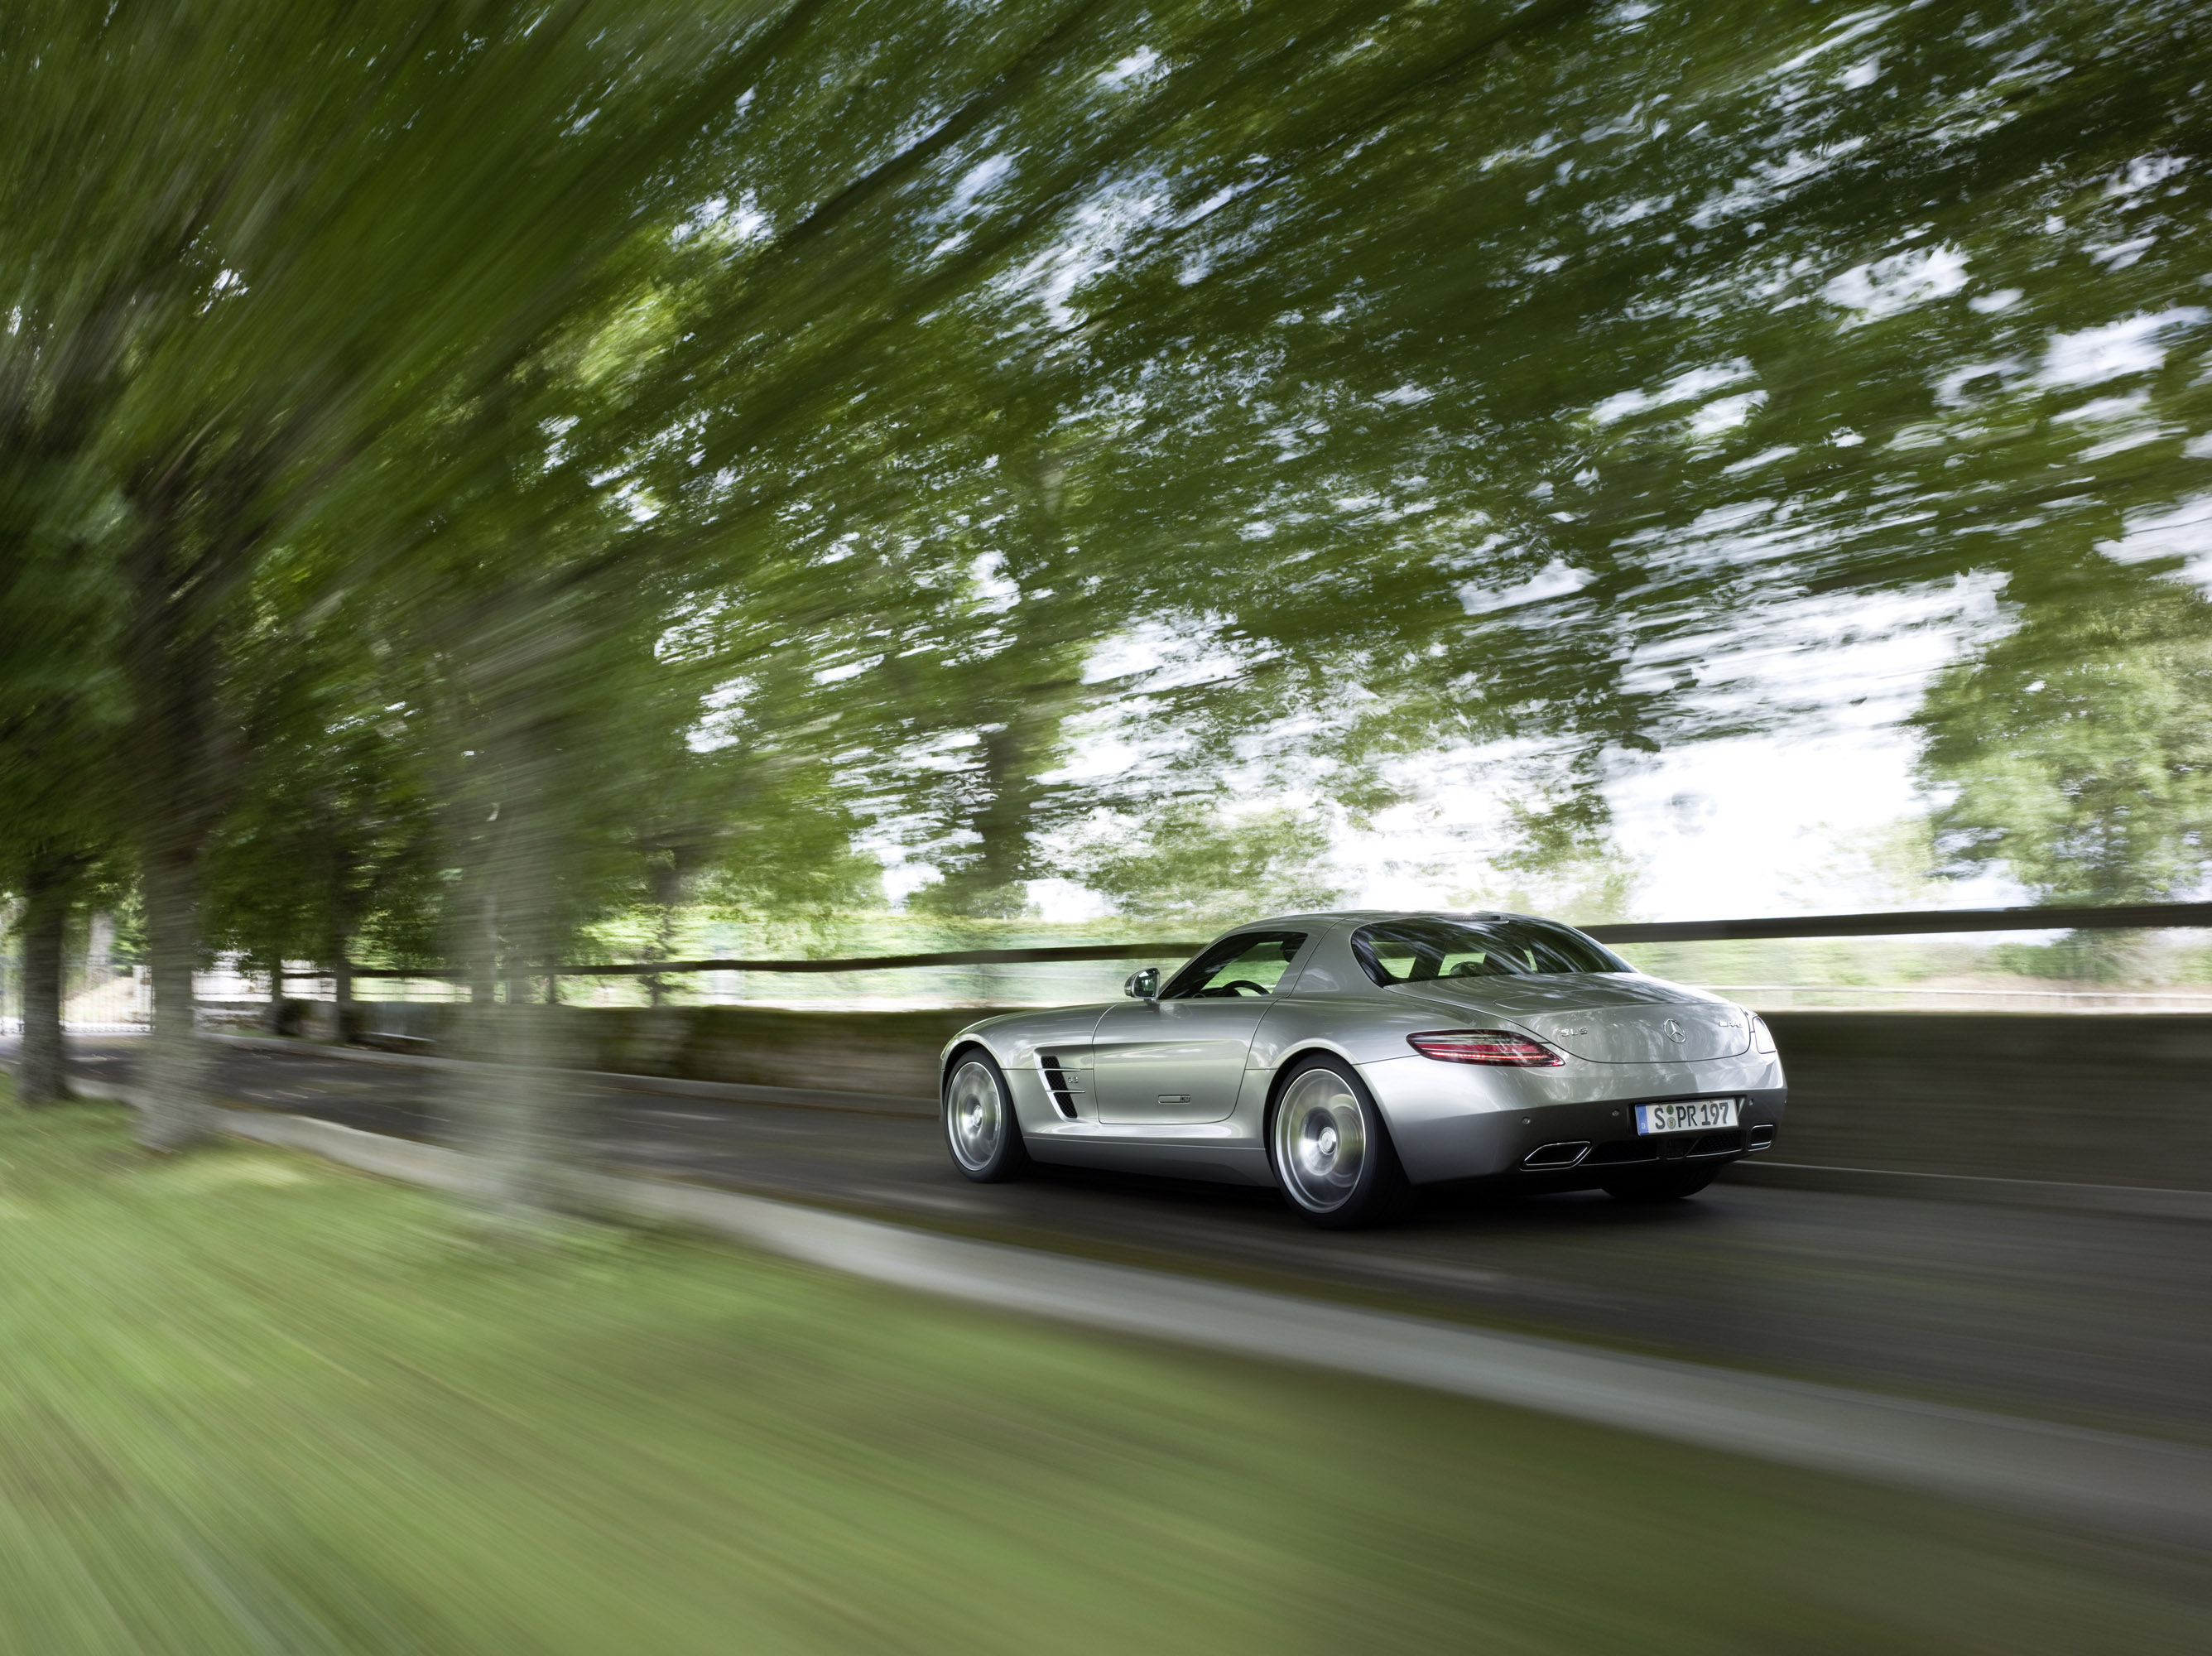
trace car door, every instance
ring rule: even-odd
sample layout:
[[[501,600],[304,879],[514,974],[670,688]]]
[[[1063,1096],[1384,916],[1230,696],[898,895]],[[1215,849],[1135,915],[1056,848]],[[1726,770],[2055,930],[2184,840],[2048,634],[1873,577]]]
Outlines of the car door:
[[[1093,1075],[1101,1123],[1133,1125],[1205,1123],[1225,1119],[1236,1110],[1252,1044],[1279,986],[1288,979],[1307,934],[1272,931],[1232,935],[1208,949],[1176,977],[1154,1002],[1132,1001],[1109,1009],[1093,1037]]]

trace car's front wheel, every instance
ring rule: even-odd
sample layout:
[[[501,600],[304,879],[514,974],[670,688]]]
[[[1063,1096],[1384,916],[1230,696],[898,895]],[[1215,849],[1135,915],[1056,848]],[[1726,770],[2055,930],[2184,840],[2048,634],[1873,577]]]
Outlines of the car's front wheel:
[[[1717,1167],[1680,1169],[1666,1172],[1626,1175],[1607,1181],[1601,1188],[1614,1200],[1632,1203],[1660,1203],[1684,1199],[1705,1189],[1717,1175]]]
[[[1352,1228],[1392,1216],[1403,1207],[1410,1192],[1379,1111],[1364,1085],[1348,1065],[1331,1056],[1316,1056],[1300,1061],[1288,1071],[1279,1089],[1270,1120],[1268,1139],[1271,1165],[1289,1203],[1311,1222],[1328,1228]]]
[[[943,1087],[941,1118],[948,1150],[955,1165],[966,1178],[977,1182],[1001,1182],[1019,1177],[1026,1170],[1029,1160],[1004,1073],[989,1054],[976,1048],[962,1052],[948,1071]]]

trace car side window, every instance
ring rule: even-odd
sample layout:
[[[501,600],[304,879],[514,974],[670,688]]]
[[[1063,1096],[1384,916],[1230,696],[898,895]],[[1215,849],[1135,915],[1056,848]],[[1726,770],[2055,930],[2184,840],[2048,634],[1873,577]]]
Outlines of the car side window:
[[[1306,934],[1290,931],[1235,935],[1218,941],[1183,968],[1160,994],[1163,1000],[1199,998],[1245,998],[1273,995],[1306,940]]]

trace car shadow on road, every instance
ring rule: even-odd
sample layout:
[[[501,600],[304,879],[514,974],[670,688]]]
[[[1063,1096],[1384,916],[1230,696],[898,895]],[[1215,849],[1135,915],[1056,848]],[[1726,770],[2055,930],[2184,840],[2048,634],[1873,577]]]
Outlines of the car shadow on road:
[[[1419,1187],[1407,1209],[1387,1223],[1359,1231],[1327,1233],[1336,1237],[1484,1235],[1645,1232],[1679,1233],[1727,1222],[1727,1215],[1706,1192],[1681,1201],[1656,1203],[1622,1203],[1597,1190],[1540,1194],[1475,1180]],[[1051,1164],[1034,1164],[1029,1177],[1033,1186],[1088,1195],[1152,1217],[1176,1217],[1260,1230],[1322,1234],[1303,1220],[1275,1190]]]

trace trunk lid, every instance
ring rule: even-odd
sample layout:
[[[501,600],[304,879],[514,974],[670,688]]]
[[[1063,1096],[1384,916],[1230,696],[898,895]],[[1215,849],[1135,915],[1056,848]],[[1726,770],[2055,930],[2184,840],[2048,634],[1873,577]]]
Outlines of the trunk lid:
[[[1654,979],[1601,974],[1560,974],[1517,978],[1439,979],[1396,987],[1395,993],[1431,1002],[1466,1020],[1486,1016],[1510,1022],[1577,1058],[1601,1062],[1642,1063],[1704,1061],[1740,1056],[1752,1045],[1749,1017],[1742,1009],[1708,994]]]

